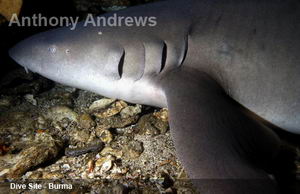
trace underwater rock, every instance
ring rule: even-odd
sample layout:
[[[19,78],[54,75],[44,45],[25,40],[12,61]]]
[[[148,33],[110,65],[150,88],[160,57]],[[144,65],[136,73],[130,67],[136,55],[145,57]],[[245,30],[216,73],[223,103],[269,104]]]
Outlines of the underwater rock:
[[[1,95],[0,98],[0,112],[4,112],[14,106],[19,105],[21,101],[19,96],[13,96]]]
[[[159,129],[156,128],[153,123],[154,123],[158,120],[154,117],[153,118],[153,114],[149,113],[151,114],[144,115],[140,118],[137,124],[134,128],[135,130],[139,132],[139,134],[154,136],[159,135],[160,133]]]
[[[136,126],[135,125],[135,130],[139,131],[139,134],[142,134],[154,136],[161,134],[165,134],[169,128],[169,125],[167,120],[168,118],[165,112],[166,111],[160,111],[152,114],[152,113],[142,116],[139,120]]]
[[[81,114],[78,119],[79,124],[82,128],[87,129],[89,129],[95,126],[96,124],[89,114],[85,113],[83,114]]]
[[[111,128],[111,126],[110,125],[106,125],[101,123],[101,124],[98,123],[94,130],[96,135],[96,136],[100,137],[101,134],[103,130],[107,130]]]
[[[132,117],[139,114],[140,112],[141,114],[142,108],[141,110],[142,106],[141,105],[138,105],[134,106],[128,106],[123,109],[120,113],[121,118],[124,118],[122,119]]]
[[[30,112],[11,112],[6,114],[2,114],[0,117],[0,134],[9,134],[14,136],[18,136],[31,135],[34,130],[36,121],[32,118],[35,118],[36,115]]]
[[[112,160],[107,160],[109,161],[104,162],[102,166],[101,167],[100,172],[101,174],[106,172],[110,170],[112,168],[113,164]]]
[[[37,101],[32,94],[26,94],[24,97],[26,101],[30,103],[35,106],[37,105]]]
[[[128,194],[128,190],[125,186],[120,183],[115,182],[117,181],[112,181],[111,184],[107,185],[96,185],[98,184],[93,185],[92,190],[94,191],[91,193],[96,194],[94,193],[101,194]]]
[[[44,115],[45,117],[46,118],[51,120],[55,122],[61,121],[65,118],[67,118],[72,121],[78,122],[78,114],[68,107],[66,106],[53,106],[55,107],[51,107],[49,111]]]
[[[122,101],[116,101],[116,102],[112,104],[109,108],[98,111],[94,114],[97,118],[97,119],[102,126],[105,126],[105,128],[120,128],[125,127],[136,122],[138,118],[138,115],[141,111],[141,107],[140,105],[132,106],[128,106],[126,102]]]
[[[171,187],[172,185],[173,187],[174,181],[168,174],[169,173],[164,172],[160,172],[159,174],[158,172],[157,181],[162,187],[166,189]]]
[[[43,116],[39,116],[36,120],[36,126],[34,126],[38,129],[46,129],[47,126],[46,125],[47,123],[44,117]]]
[[[60,179],[64,178],[64,175],[62,173],[58,172],[46,172],[48,171],[44,172],[43,171],[41,179],[46,179],[51,180]]]
[[[75,142],[80,142],[84,143],[88,142],[88,141],[90,137],[90,132],[88,130],[82,129],[83,130],[79,129],[73,129],[75,130],[71,130],[69,134],[71,142],[75,144],[77,143]]]
[[[102,109],[97,111],[93,113],[96,117],[101,119],[110,117],[115,115],[121,112],[121,110],[128,106],[126,102],[122,101],[116,101],[115,103],[111,104],[111,106],[110,107],[106,109]]]
[[[116,185],[112,188],[112,193],[116,194],[120,194],[127,193],[127,188],[124,186],[120,184]]]
[[[111,105],[111,104],[117,100],[114,99],[102,98],[102,99],[95,101],[90,105],[89,109],[90,111],[94,111],[104,109]]]
[[[169,118],[168,114],[168,110],[165,108],[160,109],[162,110],[153,113],[153,115],[162,121],[167,122],[168,122],[168,116]]]
[[[121,178],[130,170],[126,167],[117,166],[115,162],[114,165],[112,169],[110,170],[111,176],[111,178],[118,179],[116,178]]]
[[[111,169],[113,165],[113,161],[115,161],[115,157],[111,155],[107,155],[107,156],[102,157],[98,159],[95,163],[95,168],[96,166],[95,170],[99,169],[101,174],[106,172],[110,170]]]
[[[20,95],[31,94],[36,95],[41,93],[53,87],[53,82],[47,79],[40,76],[35,76],[31,73],[27,74],[22,70],[18,69],[16,70],[11,72],[5,76],[1,79],[0,88],[0,92],[1,94],[12,95]]]
[[[9,170],[4,176],[7,178],[18,178],[22,176],[25,172],[43,163],[51,160],[55,158],[58,154],[62,147],[63,143],[59,140],[55,139],[50,135],[46,133],[37,133],[34,142],[28,147],[24,149],[18,154],[14,157],[16,157],[15,162]]]
[[[31,180],[33,179],[34,180],[42,180],[40,179],[53,180],[62,179],[64,178],[64,174],[60,172],[56,171],[54,172],[44,171],[40,171],[42,169],[40,169],[37,171],[30,171],[26,173],[24,177],[25,177]]]
[[[122,150],[120,150],[114,149],[110,147],[105,147],[100,153],[100,155],[105,156],[109,155],[113,155],[114,156],[118,159],[122,158],[123,154]]]
[[[13,100],[12,96],[1,96],[0,99],[0,107],[9,107],[13,105]]]
[[[136,123],[138,119],[138,116],[135,116],[126,118],[122,118],[119,116],[113,116],[111,117],[98,119],[99,123],[101,123],[101,125],[106,126],[109,128],[122,128],[132,124]]]
[[[26,178],[34,180],[39,179],[41,179],[43,175],[43,172],[41,171],[29,171],[24,175],[24,179],[26,176]]]
[[[124,156],[128,159],[135,159],[139,157],[142,153],[144,151],[143,144],[144,143],[134,140],[132,141],[131,141],[126,145],[125,146],[123,150]]]
[[[103,129],[105,130],[100,130],[102,131],[98,132],[98,135],[96,132],[96,134],[103,142],[107,144],[111,142],[113,140],[113,136],[109,130]]]

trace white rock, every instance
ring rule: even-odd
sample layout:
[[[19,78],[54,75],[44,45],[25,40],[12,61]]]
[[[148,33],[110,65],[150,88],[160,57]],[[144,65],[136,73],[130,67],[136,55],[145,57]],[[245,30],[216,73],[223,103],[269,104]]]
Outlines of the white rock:
[[[33,105],[36,106],[37,104],[36,98],[35,100],[34,97],[32,94],[26,94],[24,97],[26,100],[27,101]]]
[[[68,107],[64,106],[53,106],[55,107],[51,107],[48,112],[44,115],[46,117],[44,118],[50,119],[54,121],[60,121],[65,118],[67,118],[73,121],[77,122],[78,120],[78,114]]]
[[[129,106],[124,108],[120,113],[121,117],[124,118],[128,118],[138,114],[141,113],[142,109],[141,111],[142,106],[141,105],[137,105],[135,106]]]
[[[99,109],[103,109],[107,107],[113,103],[113,102],[117,100],[114,99],[103,98],[99,100],[93,102],[89,108],[90,111],[93,111]]]
[[[104,162],[100,170],[101,174],[102,173],[109,171],[112,167],[112,163],[113,165],[112,160],[107,160],[109,161]]]

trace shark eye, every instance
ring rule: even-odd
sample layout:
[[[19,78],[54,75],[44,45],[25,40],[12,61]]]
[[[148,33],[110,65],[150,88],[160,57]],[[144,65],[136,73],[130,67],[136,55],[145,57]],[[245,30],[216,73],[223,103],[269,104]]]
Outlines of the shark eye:
[[[50,46],[48,49],[49,52],[51,53],[55,53],[57,49],[56,50],[56,46]]]
[[[70,49],[66,49],[65,52],[67,54],[71,53],[70,52]]]

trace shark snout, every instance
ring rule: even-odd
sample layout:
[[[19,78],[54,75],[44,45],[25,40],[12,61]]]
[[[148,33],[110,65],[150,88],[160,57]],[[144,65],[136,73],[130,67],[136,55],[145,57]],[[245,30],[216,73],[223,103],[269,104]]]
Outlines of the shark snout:
[[[9,55],[15,62],[24,67],[25,70],[28,74],[28,68],[27,66],[29,65],[27,61],[26,63],[26,57],[25,59],[26,52],[23,50],[26,48],[22,48],[20,44],[20,43],[11,48],[8,52]]]
[[[18,44],[16,45],[10,49],[9,49],[8,53],[9,55],[14,61],[23,66],[23,64],[21,64],[22,49],[20,49],[18,45],[20,44]]]
[[[40,57],[40,50],[37,45],[37,41],[31,38],[28,38],[18,43],[14,46],[8,51],[9,56],[17,63],[25,68],[25,70],[29,69],[35,72],[35,65]]]

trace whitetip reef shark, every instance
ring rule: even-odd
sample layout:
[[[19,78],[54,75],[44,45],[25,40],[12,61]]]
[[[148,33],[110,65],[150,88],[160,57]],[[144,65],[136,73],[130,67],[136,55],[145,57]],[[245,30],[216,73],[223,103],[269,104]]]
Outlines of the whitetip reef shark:
[[[204,194],[270,194],[279,192],[277,181],[271,176],[272,172],[269,166],[280,154],[283,143],[277,134],[273,132],[272,125],[298,135],[300,130],[300,0],[172,0],[143,5],[105,14],[102,17],[109,17],[116,13],[120,16],[129,17],[150,17],[155,16],[157,24],[153,26],[122,26],[118,27],[84,26],[82,21],[74,31],[64,27],[40,33],[22,41],[9,51],[11,57],[18,63],[31,71],[63,84],[97,93],[107,97],[122,99],[129,102],[168,108],[171,133],[175,146],[177,155],[197,189]]]

